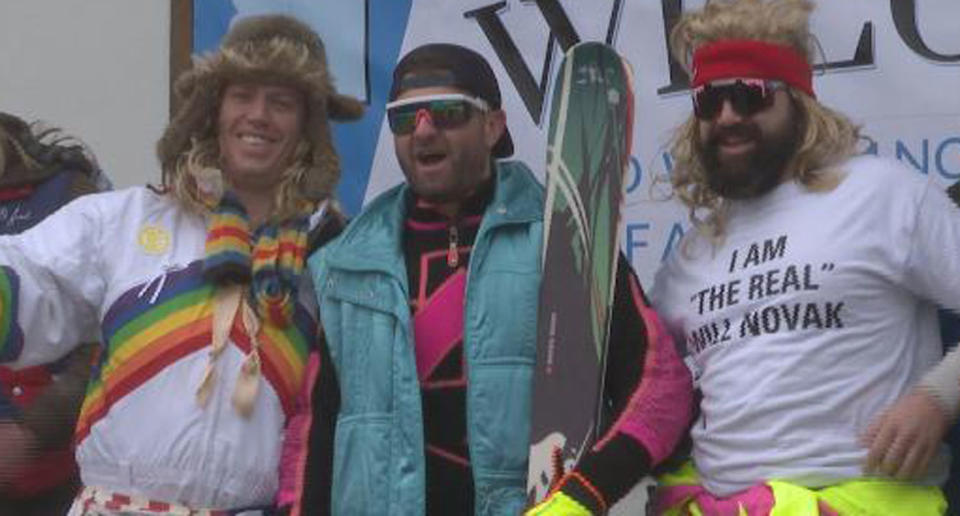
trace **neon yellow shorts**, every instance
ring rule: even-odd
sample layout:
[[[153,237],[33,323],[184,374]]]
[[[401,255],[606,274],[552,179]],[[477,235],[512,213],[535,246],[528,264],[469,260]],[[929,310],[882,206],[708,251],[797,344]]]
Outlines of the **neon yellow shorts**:
[[[668,516],[702,516],[724,514],[743,516],[819,516],[823,515],[856,516],[924,516],[943,515],[946,510],[946,501],[939,487],[917,485],[889,480],[877,479],[854,480],[820,488],[809,488],[783,481],[772,480],[727,498],[715,498],[701,486],[699,477],[692,462],[688,462],[678,470],[660,477],[656,503],[656,513]]]

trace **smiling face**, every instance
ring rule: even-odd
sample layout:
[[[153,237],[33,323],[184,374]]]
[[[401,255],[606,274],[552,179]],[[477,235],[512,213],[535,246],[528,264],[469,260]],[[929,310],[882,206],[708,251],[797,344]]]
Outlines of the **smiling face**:
[[[263,189],[269,192],[279,184],[284,172],[289,165],[301,136],[306,110],[302,94],[290,86],[245,82],[228,84],[223,94],[218,119],[218,139],[222,169],[226,180],[235,188],[250,190]]]
[[[484,111],[473,109],[469,119],[458,127],[437,128],[428,116],[417,115],[414,129],[408,134],[394,134],[396,156],[407,180],[418,197],[435,204],[455,207],[470,196],[491,174],[491,150],[505,130],[505,116],[502,110]],[[401,100],[445,94],[465,93],[454,88],[446,87],[425,87],[410,89],[397,96],[397,100]]]
[[[745,116],[735,111],[729,99],[724,100],[718,114],[712,119],[698,121],[699,137],[697,152],[706,172],[709,187],[720,196],[733,199],[742,199],[762,196],[786,179],[786,166],[796,151],[799,135],[799,113],[786,88],[772,92],[773,98],[769,106],[755,113]]]

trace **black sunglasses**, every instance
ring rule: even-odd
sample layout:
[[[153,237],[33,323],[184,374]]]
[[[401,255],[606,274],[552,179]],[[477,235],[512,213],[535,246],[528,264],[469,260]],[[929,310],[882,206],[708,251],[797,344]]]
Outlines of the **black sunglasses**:
[[[481,99],[461,94],[440,94],[421,97],[415,97],[391,102],[386,105],[388,121],[392,132],[396,135],[404,135],[412,133],[416,127],[421,117],[426,117],[436,129],[451,129],[459,127],[466,123],[471,117],[473,110],[478,110],[484,112],[489,110],[488,105]]]
[[[709,83],[695,88],[692,93],[695,116],[701,120],[712,121],[720,114],[725,101],[729,101],[734,111],[742,117],[749,117],[772,106],[774,101],[774,92],[785,87],[781,81],[757,79],[738,79],[733,82],[725,84],[719,84]]]

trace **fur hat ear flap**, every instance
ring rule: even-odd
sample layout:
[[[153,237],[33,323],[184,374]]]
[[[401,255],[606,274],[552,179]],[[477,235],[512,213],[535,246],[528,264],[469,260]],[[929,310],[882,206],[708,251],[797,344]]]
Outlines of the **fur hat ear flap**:
[[[201,63],[194,63],[194,67],[179,77],[174,86],[175,94],[180,103],[176,112],[157,145],[157,153],[164,176],[164,183],[168,185],[167,175],[173,171],[179,159],[190,147],[193,139],[201,140],[215,135],[215,125],[219,111],[219,99],[222,87],[220,78],[209,73],[208,67]]]
[[[354,98],[336,93],[333,93],[327,97],[327,108],[328,116],[334,120],[356,120],[363,116],[365,107],[361,102]]]
[[[336,186],[340,178],[340,160],[333,143],[332,129],[329,123],[311,125],[307,127],[304,137],[309,147],[308,152],[302,157],[302,163],[305,167],[305,173],[297,179],[297,190],[303,198],[315,201],[320,201],[332,197]],[[328,112],[327,101],[329,97],[315,99],[309,107],[310,117],[325,120],[332,117]]]
[[[301,180],[300,189],[304,198],[316,201],[324,200],[333,196],[333,191],[340,177],[340,162],[329,138],[318,140],[312,156],[312,166],[308,172]]]

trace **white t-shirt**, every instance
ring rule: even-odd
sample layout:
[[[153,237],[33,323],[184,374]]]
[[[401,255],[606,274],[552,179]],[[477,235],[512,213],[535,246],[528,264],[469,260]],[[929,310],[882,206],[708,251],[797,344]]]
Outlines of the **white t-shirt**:
[[[703,394],[700,417],[693,427],[693,457],[707,490],[717,495],[728,495],[769,479],[782,479],[813,487],[864,476],[862,467],[867,451],[857,440],[875,416],[905,393],[943,355],[936,318],[936,304],[960,310],[960,213],[938,185],[906,170],[893,161],[861,156],[839,167],[845,178],[832,192],[815,193],[792,181],[759,198],[731,204],[724,239],[718,245],[690,231],[658,273],[651,298],[678,343],[685,343],[687,360]],[[945,477],[947,454],[944,448],[932,465],[924,483],[939,482]]]

